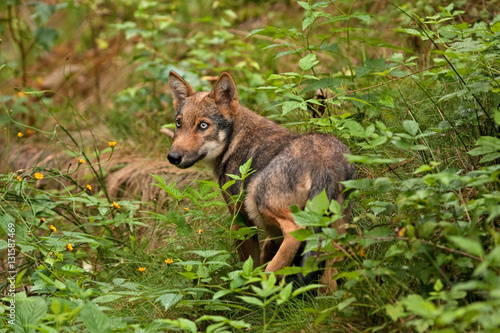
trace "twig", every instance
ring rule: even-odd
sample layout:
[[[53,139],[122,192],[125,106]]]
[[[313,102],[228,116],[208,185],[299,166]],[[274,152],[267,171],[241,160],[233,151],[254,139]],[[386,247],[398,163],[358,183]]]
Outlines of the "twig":
[[[428,245],[431,245],[448,252],[455,253],[465,256],[480,262],[483,262],[483,258],[478,257],[465,252],[434,243],[426,240],[420,239],[419,240],[423,243],[424,243]],[[409,237],[378,237],[366,236],[369,238],[380,241],[387,242],[397,240],[409,241]]]
[[[354,90],[348,90],[344,92],[340,93],[337,94],[332,97],[332,99],[342,95],[347,95],[366,90],[368,90],[381,86],[395,82],[404,79],[408,77],[435,68],[440,66],[437,65],[433,65],[435,66],[427,67],[427,68],[416,71],[401,77],[395,78],[388,81],[384,82],[371,86],[358,89]]]

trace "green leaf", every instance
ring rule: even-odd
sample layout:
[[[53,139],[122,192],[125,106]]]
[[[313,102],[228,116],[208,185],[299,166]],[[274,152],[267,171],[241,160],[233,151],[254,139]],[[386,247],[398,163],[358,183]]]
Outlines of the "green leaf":
[[[98,306],[91,302],[87,302],[83,307],[80,313],[80,317],[82,321],[84,326],[88,329],[89,332],[94,333],[102,333],[111,332],[111,321],[98,307]]]
[[[306,10],[311,10],[311,7],[309,3],[304,1],[297,1],[297,5],[298,4],[303,8]]]
[[[48,284],[56,287],[59,289],[64,290],[66,289],[66,285],[62,282],[56,279],[53,280],[48,277],[39,271],[37,271],[36,274],[43,280]]]
[[[158,319],[154,322],[165,323],[166,323],[172,326],[171,328],[170,326],[168,331],[179,331],[179,329],[183,330],[184,331],[194,333],[198,332],[196,325],[196,323],[190,320],[184,318],[180,318],[178,319],[173,320],[167,319]],[[174,330],[173,328],[178,328]]]
[[[355,297],[351,297],[347,299],[338,304],[337,306],[339,310],[340,311],[341,311],[346,308],[352,303],[356,300]]]
[[[314,53],[310,53],[306,55],[306,56],[299,60],[299,67],[304,71],[310,69],[314,66],[320,62],[317,59],[316,61],[316,56]]]
[[[499,111],[495,111],[494,116],[494,120],[497,125],[500,125],[500,113]],[[500,22],[498,22],[497,23],[500,27]]]
[[[246,176],[247,176],[251,169],[252,158],[249,159],[249,160],[239,167],[239,171],[243,178]]]
[[[188,252],[196,254],[199,256],[204,258],[208,258],[213,257],[220,254],[226,254],[227,252],[228,251],[220,250],[193,250],[195,251],[190,251]]]
[[[299,229],[290,233],[293,237],[300,241],[304,241],[312,235],[313,235],[313,232],[305,228],[301,229]]]
[[[482,146],[475,148],[467,152],[468,154],[473,156],[484,155],[491,153],[494,153],[496,149],[486,146]]]
[[[476,141],[476,145],[486,147],[491,148],[491,151],[500,151],[500,139],[495,137],[487,136],[482,136]]]
[[[334,200],[333,199],[330,203],[328,210],[333,213],[338,215],[341,214],[342,210],[342,208],[338,201]]]
[[[289,283],[280,291],[278,300],[277,301],[277,305],[280,305],[284,303],[289,300],[293,289],[293,283]]]
[[[492,161],[500,158],[500,152],[494,152],[496,153],[491,153],[484,155],[482,159],[481,158],[480,163],[484,163]]]
[[[481,257],[484,255],[484,251],[482,246],[480,242],[472,239],[460,236],[448,236],[448,239],[458,247],[468,253]]]
[[[405,248],[403,244],[398,243],[393,245],[387,250],[385,254],[385,258],[396,257],[394,256],[399,256],[403,253],[404,253],[406,249]]]
[[[365,131],[362,125],[357,122],[353,120],[348,120],[344,123],[347,128],[348,128],[351,135],[363,138],[365,137]]]
[[[442,290],[444,286],[440,279],[437,279],[437,280],[434,285],[434,290],[439,292],[440,291]]]
[[[432,167],[426,164],[425,164],[423,165],[422,165],[416,169],[413,173],[414,174],[416,174],[424,172],[431,171],[432,169]]]
[[[398,301],[394,304],[386,304],[385,307],[387,315],[394,321],[397,321],[400,317],[404,317],[406,313],[404,312],[404,308],[402,303]]]
[[[158,297],[155,301],[156,302],[160,301],[167,311],[176,304],[183,299],[183,295],[179,294],[167,293]]]
[[[220,188],[224,191],[228,189],[228,188],[234,184],[235,184],[235,180],[231,180],[227,182]]]
[[[259,306],[259,307],[263,307],[264,304],[259,298],[246,296],[238,296],[238,297],[247,303]]]
[[[183,193],[178,189],[174,186],[176,186],[176,182],[172,182],[168,186],[165,181],[162,177],[157,175],[151,174],[151,175],[158,183],[159,184],[153,183],[151,185],[156,186],[164,190],[176,200],[180,200],[184,197]]]
[[[373,156],[354,155],[344,154],[350,163],[355,163],[370,164],[387,164],[398,163],[402,162],[406,160],[405,158],[385,158]]]
[[[307,227],[308,226],[323,226],[322,222],[323,216],[324,215],[311,211],[303,211],[293,214],[294,219],[297,224],[301,226]]]
[[[419,130],[419,124],[416,122],[412,120],[406,120],[404,121],[403,122],[403,126],[408,133],[413,136],[417,135],[417,134]]]
[[[301,294],[310,290],[318,289],[319,288],[324,286],[320,284],[312,284],[310,285],[304,286],[297,289],[293,291],[292,296],[292,298],[297,296]]]
[[[114,295],[108,294],[110,295],[106,295],[100,296],[94,299],[93,300],[94,303],[105,303],[114,301],[123,297],[122,295]]]
[[[213,295],[213,299],[215,300],[220,298],[226,295],[231,293],[233,291],[228,289],[223,289],[221,290],[220,290]]]
[[[60,268],[61,271],[69,273],[84,273],[85,271],[83,268],[76,266],[68,264],[66,264]]]
[[[303,32],[305,30],[313,24],[316,20],[318,16],[319,15],[312,15],[305,17],[302,22],[302,28]]]
[[[47,51],[50,51],[56,40],[58,36],[58,34],[57,30],[51,27],[40,27],[35,30],[34,35],[35,40],[41,47]]]
[[[242,267],[243,271],[243,274],[246,276],[251,276],[251,274],[253,270],[253,260],[251,256],[249,256],[249,257],[244,263]]]
[[[16,312],[15,321],[14,332],[24,332],[28,333],[35,332],[33,328],[38,326],[39,322],[47,313],[48,307],[45,301],[42,297],[37,297],[21,298],[15,297],[16,304]]]
[[[364,233],[365,239],[365,247],[367,247],[375,243],[383,241],[385,238],[393,236],[393,231],[390,229],[384,226],[378,226]]]
[[[306,203],[306,210],[307,210],[318,213],[319,214],[323,214],[328,210],[330,203],[326,194],[326,190],[324,188],[323,191],[310,200],[309,199]]]
[[[419,295],[411,294],[401,301],[408,311],[427,319],[431,319],[436,318],[439,314],[435,305],[431,301],[426,301]]]
[[[283,116],[292,111],[298,108],[302,109],[306,109],[305,102],[291,101],[287,101],[282,104],[282,116]]]

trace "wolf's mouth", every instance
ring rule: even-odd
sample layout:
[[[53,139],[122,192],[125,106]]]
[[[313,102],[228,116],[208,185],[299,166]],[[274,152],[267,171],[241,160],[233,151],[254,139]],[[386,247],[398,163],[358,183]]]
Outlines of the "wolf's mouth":
[[[176,154],[171,152],[167,157],[170,163],[181,169],[186,169],[192,166],[199,161],[204,159],[205,158],[207,154],[205,153],[202,154],[193,159],[189,157],[183,156],[179,154]]]

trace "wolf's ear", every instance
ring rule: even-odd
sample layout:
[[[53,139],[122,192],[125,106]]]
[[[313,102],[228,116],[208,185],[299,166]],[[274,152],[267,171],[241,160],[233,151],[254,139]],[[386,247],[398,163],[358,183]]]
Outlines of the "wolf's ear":
[[[194,94],[195,92],[191,86],[176,73],[174,71],[170,71],[169,76],[169,82],[170,88],[172,92],[174,100],[173,103],[176,110],[178,105],[186,98]]]
[[[235,83],[233,79],[229,74],[224,72],[220,76],[209,95],[210,98],[214,99],[219,108],[221,112],[224,116],[233,115],[237,112],[239,105],[238,91]]]

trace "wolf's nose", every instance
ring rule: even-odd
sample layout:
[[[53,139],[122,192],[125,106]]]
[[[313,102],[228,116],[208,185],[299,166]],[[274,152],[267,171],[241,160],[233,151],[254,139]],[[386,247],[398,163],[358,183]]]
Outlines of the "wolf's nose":
[[[179,165],[181,162],[182,158],[181,154],[174,152],[170,152],[167,157],[170,163],[174,165]]]

